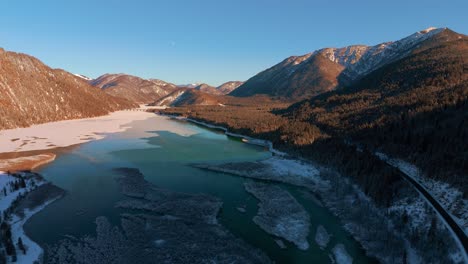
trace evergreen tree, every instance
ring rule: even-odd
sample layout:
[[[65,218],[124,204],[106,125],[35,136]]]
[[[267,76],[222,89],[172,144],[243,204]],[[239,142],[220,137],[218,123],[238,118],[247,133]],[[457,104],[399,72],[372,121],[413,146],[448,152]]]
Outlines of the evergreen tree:
[[[0,264],[5,264],[7,263],[7,259],[4,251],[2,249],[0,252]]]
[[[18,247],[22,252],[23,250],[23,254],[26,254],[26,249],[22,241],[21,237],[18,238],[18,242],[17,245],[18,243]]]
[[[22,188],[26,188],[26,183],[23,177],[22,179],[21,177],[20,182],[20,187]]]
[[[17,260],[17,256],[15,247],[13,246],[12,261],[14,264]]]

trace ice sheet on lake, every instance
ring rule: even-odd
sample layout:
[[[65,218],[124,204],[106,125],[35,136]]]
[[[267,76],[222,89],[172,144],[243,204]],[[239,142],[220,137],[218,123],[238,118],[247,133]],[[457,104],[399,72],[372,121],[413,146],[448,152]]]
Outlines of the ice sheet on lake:
[[[268,233],[285,239],[295,244],[300,250],[307,250],[309,246],[307,239],[309,233],[310,219],[309,215],[290,193],[275,185],[251,181],[244,184],[247,191],[260,200],[258,213],[254,218],[255,223]]]
[[[343,244],[337,244],[333,249],[334,258],[337,264],[351,264],[353,263],[353,259],[352,258],[348,253],[345,248]]]
[[[315,237],[315,240],[316,242],[320,247],[322,249],[326,248],[330,240],[330,236],[325,228],[321,225],[319,226],[318,226]]]
[[[243,162],[214,164],[193,164],[191,165],[197,168],[228,173],[244,177],[265,180],[269,180],[286,183],[298,186],[302,186],[312,190],[328,188],[328,182],[323,180],[318,169],[312,165],[299,160],[289,159],[276,156],[265,160],[253,162]]]

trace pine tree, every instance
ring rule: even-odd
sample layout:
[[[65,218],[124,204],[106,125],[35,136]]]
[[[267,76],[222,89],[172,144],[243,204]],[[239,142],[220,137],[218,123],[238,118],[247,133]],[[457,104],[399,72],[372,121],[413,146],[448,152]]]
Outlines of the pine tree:
[[[428,243],[433,243],[435,241],[437,233],[437,221],[436,217],[432,217],[431,223],[429,229],[427,233],[427,239]]]
[[[13,263],[17,261],[17,256],[15,247],[13,246],[12,261]]]
[[[11,255],[16,255],[16,251],[14,246],[12,242],[11,243],[11,239],[6,239],[5,242],[5,248],[7,255],[13,256]]]
[[[22,241],[21,237],[18,238],[18,242],[17,245],[18,243],[18,247],[22,252],[23,250],[23,254],[26,254],[26,249]]]
[[[22,188],[26,188],[26,183],[23,177],[22,179],[21,177],[20,182],[20,187]]]
[[[2,249],[0,252],[0,264],[5,264],[7,263],[7,259],[4,251]]]

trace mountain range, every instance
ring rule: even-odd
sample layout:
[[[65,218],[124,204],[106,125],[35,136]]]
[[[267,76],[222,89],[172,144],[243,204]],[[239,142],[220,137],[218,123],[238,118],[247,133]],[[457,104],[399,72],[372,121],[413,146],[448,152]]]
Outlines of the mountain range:
[[[340,48],[325,48],[300,56],[293,56],[286,59],[274,66],[261,72],[248,80],[229,95],[244,97],[256,94],[266,94],[272,96],[298,100],[308,98],[329,91],[349,86],[366,75],[382,67],[412,54],[417,50],[429,48],[433,39],[438,38],[438,41],[450,41],[454,32],[446,28],[428,28],[397,41],[382,43],[374,46],[356,45]]]
[[[160,102],[164,102],[170,105],[172,101],[176,99],[176,95],[180,95],[188,89],[192,89],[203,93],[190,92],[185,94],[186,97],[189,93],[191,98],[204,96],[206,100],[202,99],[196,100],[188,100],[195,102],[209,102],[208,97],[203,94],[220,95],[224,95],[231,92],[242,84],[242,82],[236,81],[227,82],[217,87],[206,84],[197,84],[177,85],[156,79],[144,79],[139,77],[126,74],[105,74],[95,79],[88,79],[89,83],[92,85],[102,89],[107,93],[114,96],[124,98],[139,104],[159,104]],[[86,79],[87,77],[80,75],[76,75]]]
[[[465,35],[456,33],[446,28],[428,28],[397,41],[382,43],[374,46],[354,45],[342,48],[324,48],[302,56],[292,56],[254,76],[244,83],[238,81],[228,82],[216,87],[205,84],[177,85],[156,79],[146,79],[126,74],[106,74],[94,79],[78,74],[71,74],[63,70],[52,69],[33,57],[27,55],[1,50],[0,55],[1,91],[0,98],[1,112],[4,117],[0,123],[0,128],[10,128],[57,120],[93,116],[107,113],[111,111],[133,107],[137,104],[180,106],[193,104],[204,105],[220,105],[233,100],[224,98],[225,94],[241,98],[257,95],[265,95],[290,102],[296,102],[334,91],[355,91],[365,83],[377,79],[374,74],[383,74],[381,70],[389,65],[423,52],[432,52],[434,47],[466,39]],[[429,67],[428,62],[421,61],[420,65]],[[36,111],[37,115],[31,116],[29,111]],[[409,81],[406,79],[395,85],[399,85]],[[398,80],[398,74],[392,77]],[[410,76],[402,75],[411,80]]]
[[[160,98],[167,95],[178,88],[176,85],[155,79],[147,79],[125,74],[106,74],[88,82],[92,85],[102,89],[107,93],[114,96],[124,98],[136,103],[142,104],[151,103]]]
[[[192,105],[220,105],[223,101],[223,97],[209,93],[204,92],[193,88],[181,88],[174,91],[166,96],[161,98],[150,104],[152,106],[167,106],[176,107]]]

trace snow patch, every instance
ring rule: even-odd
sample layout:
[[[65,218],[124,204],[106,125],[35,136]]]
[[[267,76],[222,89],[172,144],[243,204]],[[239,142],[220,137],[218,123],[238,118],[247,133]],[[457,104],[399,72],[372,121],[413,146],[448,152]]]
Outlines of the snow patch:
[[[91,81],[92,79],[86,76],[79,74],[72,74],[78,77],[87,81]]]
[[[319,177],[320,173],[315,167],[309,165],[298,160],[290,159],[286,159],[278,157],[273,157],[260,162],[267,165],[277,174],[283,176],[297,176],[307,178],[316,178],[317,181],[320,181]]]

